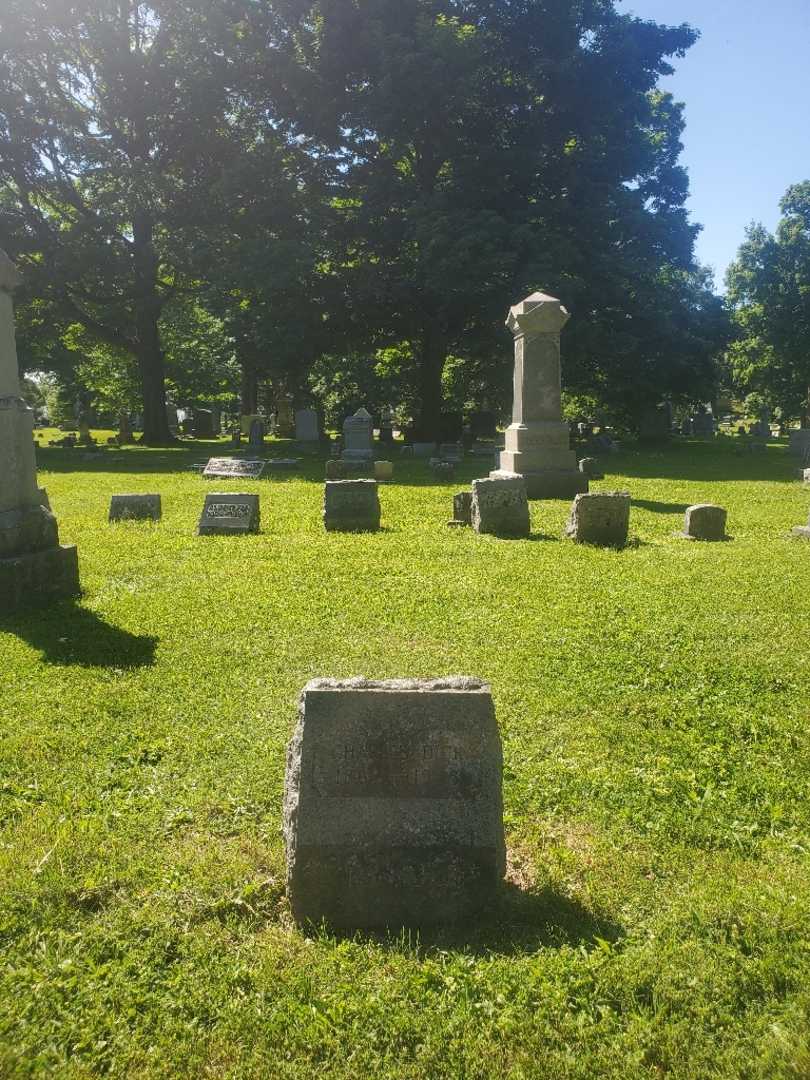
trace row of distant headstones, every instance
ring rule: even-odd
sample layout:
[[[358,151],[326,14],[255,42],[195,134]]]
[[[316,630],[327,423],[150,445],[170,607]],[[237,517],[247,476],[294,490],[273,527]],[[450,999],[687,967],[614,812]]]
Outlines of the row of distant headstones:
[[[527,537],[530,533],[530,514],[525,484],[522,476],[485,478],[472,481],[472,491],[457,493],[453,499],[453,518],[447,523],[454,527],[471,526],[476,532],[511,538]],[[628,492],[580,493],[575,497],[565,532],[573,541],[619,547],[627,543],[631,498]],[[380,528],[381,512],[378,486],[375,480],[361,479],[348,481],[327,481],[324,490],[323,516],[326,529],[340,531],[375,531]],[[260,526],[259,495],[250,493],[207,493],[198,527],[198,534],[257,533]],[[688,539],[715,541],[726,539],[727,510],[712,504],[697,504],[687,508],[682,536]],[[160,520],[162,513],[161,495],[157,494],[121,494],[112,496],[109,513],[110,522],[130,520]]]

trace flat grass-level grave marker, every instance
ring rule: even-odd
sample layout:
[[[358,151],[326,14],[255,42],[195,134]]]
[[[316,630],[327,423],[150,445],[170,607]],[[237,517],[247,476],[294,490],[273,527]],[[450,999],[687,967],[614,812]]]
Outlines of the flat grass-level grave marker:
[[[259,496],[251,493],[206,493],[204,506],[197,530],[198,536],[258,533],[260,526],[260,517]]]
[[[110,522],[151,520],[160,521],[162,516],[161,494],[118,494],[111,497],[108,519]]]
[[[260,479],[266,466],[266,462],[262,460],[246,460],[230,458],[211,458],[203,471],[203,477],[222,479],[230,478],[256,480]]]
[[[322,922],[341,929],[416,927],[463,921],[490,904],[505,870],[502,798],[502,749],[489,685],[468,677],[431,681],[313,680],[302,691],[298,723],[288,747],[284,803],[288,893],[294,916],[300,922]]]

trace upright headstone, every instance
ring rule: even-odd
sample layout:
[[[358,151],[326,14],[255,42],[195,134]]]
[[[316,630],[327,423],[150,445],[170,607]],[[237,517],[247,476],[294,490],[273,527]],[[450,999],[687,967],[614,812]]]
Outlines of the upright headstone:
[[[456,527],[463,527],[471,525],[472,503],[472,493],[464,491],[458,493],[453,496],[453,517],[447,524]]]
[[[628,535],[630,507],[630,494],[623,492],[612,493],[581,493],[575,497],[565,534],[576,542],[603,546],[622,547],[626,544]]]
[[[293,914],[300,923],[325,923],[339,929],[417,927],[460,922],[489,907],[506,870],[502,801],[502,752],[490,687],[469,677],[434,681],[314,680],[302,692],[298,723],[288,747],[284,800],[284,822],[288,892]]]
[[[471,523],[476,532],[514,538],[528,537],[530,530],[530,517],[525,484],[522,476],[497,473],[488,478],[472,480]]]
[[[195,438],[200,439],[214,439],[218,433],[215,428],[213,411],[208,409],[193,409],[193,433]]]
[[[590,480],[604,478],[604,473],[597,459],[593,457],[584,457],[579,462],[579,470]]]
[[[506,432],[505,449],[500,455],[499,468],[490,475],[517,474],[524,477],[528,498],[564,498],[588,490],[588,479],[578,470],[575,452],[570,449],[569,427],[561,418],[560,334],[570,315],[556,298],[537,291],[510,310],[506,324],[515,336],[515,349],[513,421]]]
[[[265,446],[265,427],[264,420],[259,417],[255,417],[251,423],[247,450],[249,454],[260,456],[264,452]]]
[[[160,521],[162,514],[161,498],[160,494],[118,494],[111,497],[108,519],[111,522],[145,520]]]
[[[260,517],[259,496],[251,493],[210,493],[205,496],[204,506],[196,533],[201,536],[214,535],[237,535],[260,532]]]
[[[327,481],[325,484],[323,513],[324,526],[327,531],[348,531],[352,532],[375,531],[379,529],[381,515],[377,481],[369,479]]]
[[[393,478],[393,462],[385,460],[376,460],[374,463],[374,479],[381,482],[390,482]]]
[[[686,539],[693,540],[718,541],[726,539],[726,531],[727,511],[722,507],[712,504],[696,504],[687,508],[685,515],[684,531],[679,535]]]
[[[286,396],[282,396],[277,401],[275,413],[274,434],[280,438],[294,438],[295,434],[295,418],[292,399]]]
[[[788,434],[789,442],[789,452],[793,455],[800,457],[804,460],[810,447],[810,428],[801,428],[797,429],[791,429]]]
[[[296,441],[303,442],[314,442],[316,443],[320,441],[320,431],[317,411],[314,409],[302,409],[295,412],[295,435]]]
[[[342,454],[343,459],[350,462],[355,461],[369,462],[373,461],[373,440],[372,417],[364,408],[360,408],[354,415],[346,418],[343,425],[344,447]]]
[[[0,251],[0,612],[8,613],[42,598],[72,597],[80,593],[77,548],[59,545],[57,519],[43,503],[42,493],[37,483],[33,430],[33,413],[21,395],[15,340],[12,292],[19,282],[17,271],[4,252]]]

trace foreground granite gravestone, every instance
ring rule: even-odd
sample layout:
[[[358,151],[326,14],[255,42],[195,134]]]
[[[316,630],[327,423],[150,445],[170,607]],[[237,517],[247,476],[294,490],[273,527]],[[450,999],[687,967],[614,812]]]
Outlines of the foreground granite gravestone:
[[[160,521],[162,516],[161,494],[118,494],[111,497],[108,520],[111,522],[147,520]]]
[[[230,478],[256,480],[260,479],[268,463],[264,460],[247,460],[231,458],[213,458],[208,461],[203,471],[203,476],[207,478],[223,479]]]
[[[622,492],[612,493],[581,493],[575,497],[568,523],[565,531],[567,536],[576,542],[602,546],[621,547],[627,543],[630,509],[630,494]]]
[[[467,677],[430,681],[314,680],[303,689],[297,726],[288,747],[284,799],[284,831],[287,859],[287,889],[293,913],[298,922],[326,923],[338,929],[420,927],[466,920],[491,904],[505,869],[502,793],[502,751],[490,689],[485,683]]]
[[[0,251],[0,613],[9,613],[38,600],[72,597],[80,593],[77,549],[59,544],[57,520],[47,505],[47,495],[38,487],[33,434],[33,413],[21,394],[15,338],[12,293],[20,281],[16,269],[4,252]]]
[[[329,481],[325,483],[323,511],[324,524],[327,531],[375,531],[379,529],[381,514],[377,481],[369,479],[355,479]]]
[[[727,511],[722,507],[712,504],[696,504],[687,508],[685,515],[684,531],[679,534],[682,538],[691,540],[718,541],[727,539],[726,533]]]
[[[505,434],[505,448],[500,454],[498,466],[491,476],[519,474],[524,478],[528,498],[566,498],[588,490],[588,477],[579,471],[575,452],[570,449],[569,425],[562,420],[560,350],[560,333],[570,316],[558,299],[537,291],[510,309],[507,324],[515,339],[513,419]]]
[[[236,535],[252,533],[258,533],[260,528],[260,517],[259,496],[251,493],[210,493],[205,496],[204,506],[197,530],[199,536],[216,535]]]
[[[471,499],[471,523],[476,532],[511,538],[527,537],[530,532],[530,516],[525,483],[522,476],[499,473],[486,478],[473,480]]]

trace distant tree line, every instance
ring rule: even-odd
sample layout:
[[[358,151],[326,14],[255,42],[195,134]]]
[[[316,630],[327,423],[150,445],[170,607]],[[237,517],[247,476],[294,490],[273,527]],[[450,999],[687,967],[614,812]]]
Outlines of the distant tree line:
[[[84,387],[109,406],[142,410],[147,444],[169,442],[165,394],[188,400],[241,395],[243,409],[255,408],[257,385],[266,379],[301,403],[365,397],[408,405],[424,438],[434,437],[446,403],[496,406],[508,400],[512,345],[502,322],[509,305],[539,287],[560,297],[573,315],[564,340],[564,381],[569,398],[632,425],[650,405],[708,400],[716,384],[716,358],[728,344],[727,310],[693,255],[696,227],[686,213],[687,175],[679,163],[682,108],[657,85],[698,36],[689,26],[667,27],[620,14],[611,0],[169,0],[6,0],[0,11],[0,243],[23,269],[18,328],[22,366]]]

